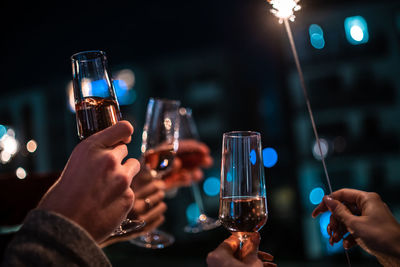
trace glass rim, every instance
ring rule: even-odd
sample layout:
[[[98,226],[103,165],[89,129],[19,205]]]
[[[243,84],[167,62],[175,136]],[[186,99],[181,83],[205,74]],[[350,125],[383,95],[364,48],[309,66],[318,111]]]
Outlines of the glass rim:
[[[106,53],[104,51],[100,50],[87,50],[89,51],[84,51],[78,52],[72,55],[71,58],[72,61],[90,61],[95,59],[101,56],[102,56],[106,57]],[[85,55],[91,56],[91,58],[79,58]]]
[[[255,137],[259,137],[262,135],[258,132],[254,131],[231,131],[223,134],[223,137],[234,138],[248,138]]]
[[[179,106],[180,106],[181,102],[178,100],[174,100],[165,98],[151,97],[150,96],[149,101],[157,102],[155,101],[171,104],[175,104]]]

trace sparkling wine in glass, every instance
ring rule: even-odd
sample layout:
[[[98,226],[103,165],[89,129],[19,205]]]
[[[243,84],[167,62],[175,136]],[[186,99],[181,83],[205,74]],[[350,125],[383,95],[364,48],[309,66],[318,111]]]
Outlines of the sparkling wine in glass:
[[[189,224],[184,227],[184,231],[190,233],[197,233],[213,229],[221,225],[220,224],[219,220],[214,219],[206,215],[200,190],[199,189],[198,183],[191,183],[191,189],[192,195],[197,206],[199,210],[199,215],[195,223]],[[185,108],[183,107],[179,109],[180,124],[179,129],[179,139],[182,140],[200,140],[200,139],[196,125],[192,115],[192,110],[189,108]],[[203,155],[196,155],[196,152],[188,152],[179,156],[184,166],[190,168],[193,164],[197,159]]]
[[[142,144],[141,149],[143,160],[143,165],[154,179],[161,179],[172,170],[173,163],[179,143],[179,117],[178,113],[180,102],[173,100],[151,98],[148,103],[145,123],[142,136]],[[165,232],[156,229],[136,238],[130,240],[131,243],[142,247],[154,249],[163,248],[172,244],[175,240],[173,236]]]
[[[221,174],[220,206],[219,213],[219,219],[222,225],[233,234],[237,235],[240,241],[240,249],[252,233],[259,231],[265,224],[268,218],[264,172],[260,134],[256,132],[245,132],[237,131],[223,134]],[[237,257],[242,258],[242,251],[239,249]]]
[[[87,51],[74,54],[71,58],[72,62],[73,83],[78,136],[80,140],[84,139],[95,133],[115,124],[121,119],[121,115],[114,88],[113,82],[110,76],[110,71],[108,70],[107,59],[105,52],[104,51]],[[131,220],[126,218],[122,223],[110,236],[117,236],[141,229],[146,224],[141,220]]]

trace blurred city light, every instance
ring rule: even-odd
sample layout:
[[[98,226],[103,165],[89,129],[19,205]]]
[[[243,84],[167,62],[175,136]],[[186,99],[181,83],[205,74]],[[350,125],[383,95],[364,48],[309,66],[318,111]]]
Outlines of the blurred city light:
[[[6,134],[7,130],[5,126],[1,125],[0,126],[0,139]]]
[[[320,230],[323,236],[323,237],[328,238],[330,237],[327,231],[327,227],[329,224],[330,220],[331,212],[327,211],[329,212],[326,212],[321,215],[320,216]]]
[[[72,81],[68,83],[67,88],[67,105],[69,110],[73,113],[75,113],[75,102],[74,97],[73,86]]]
[[[369,35],[367,23],[365,19],[361,16],[352,16],[354,17],[349,17],[345,19],[344,25],[347,39],[351,44],[356,45],[367,43],[369,39]]]
[[[192,225],[196,223],[200,215],[200,210],[196,203],[190,203],[186,209],[186,215],[188,222],[188,223]]]
[[[124,69],[117,72],[115,81],[116,80],[123,80],[126,85],[128,89],[133,88],[133,85],[134,87],[136,81],[135,76],[133,71],[129,69]]]
[[[7,134],[7,135],[4,136],[1,141],[0,144],[3,150],[4,151],[12,155],[16,153],[18,149],[18,143],[16,139],[14,137]]]
[[[4,164],[8,163],[11,158],[12,155],[9,153],[5,151],[2,151],[0,154],[0,159],[3,164]]]
[[[22,179],[26,178],[27,173],[26,172],[24,168],[20,167],[18,169],[17,167],[16,174],[17,178]]]
[[[269,147],[263,149],[263,162],[265,167],[270,168],[274,166],[277,163],[278,159],[278,155],[275,149]]]
[[[316,24],[312,24],[311,26],[310,24],[309,31],[310,41],[313,47],[317,49],[323,49],[325,45],[325,41],[324,39],[323,32],[322,28],[318,25]]]
[[[219,194],[220,188],[220,181],[218,178],[214,177],[210,177],[206,179],[203,184],[203,189],[206,195],[211,196],[215,196]]]
[[[312,190],[309,195],[309,199],[312,204],[317,205],[321,202],[325,194],[324,190],[322,188],[318,187],[313,189]]]
[[[37,148],[37,144],[35,140],[31,139],[33,140],[28,141],[26,145],[27,151],[31,153],[35,152]]]
[[[324,139],[322,138],[318,139],[320,140],[321,151],[320,153],[319,145],[318,147],[318,143],[316,140],[313,146],[312,152],[314,157],[319,160],[323,157],[326,158],[327,155],[329,150],[329,146],[328,142]],[[322,156],[321,158],[321,153],[322,151]]]

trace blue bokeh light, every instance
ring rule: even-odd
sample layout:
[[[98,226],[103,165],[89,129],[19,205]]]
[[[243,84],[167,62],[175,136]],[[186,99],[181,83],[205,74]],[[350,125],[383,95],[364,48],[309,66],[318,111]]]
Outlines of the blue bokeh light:
[[[214,177],[210,177],[206,179],[203,184],[203,189],[206,195],[211,196],[215,196],[219,194],[220,188],[220,181],[218,178]]]
[[[117,80],[113,81],[114,86],[116,95],[119,103],[121,105],[128,105],[133,103],[136,99],[136,91],[133,89],[129,89],[125,81],[121,80]]]
[[[271,148],[266,148],[264,149],[263,150],[263,162],[265,167],[270,168],[274,166],[277,163],[278,159],[278,155],[275,149]]]
[[[186,216],[189,224],[192,225],[196,223],[200,214],[200,210],[196,203],[190,203],[186,209]]]
[[[227,182],[232,182],[233,179],[232,176],[231,172],[229,172],[228,171],[227,176],[226,178]]]
[[[255,164],[257,160],[257,158],[255,150],[253,150],[255,149],[251,150],[250,155],[250,162],[253,164],[251,165],[255,165]]]
[[[309,195],[309,199],[312,204],[317,205],[321,202],[325,194],[324,190],[322,188],[318,187],[313,189],[312,190]]]
[[[369,37],[368,26],[366,20],[361,16],[352,16],[354,17],[349,17],[345,19],[344,24],[345,29],[346,37],[350,44],[355,45],[363,44],[368,42],[369,41]]]
[[[105,79],[101,80],[91,81],[91,91],[90,95],[92,96],[103,97],[107,97],[109,96],[108,85]]]
[[[326,240],[326,246],[328,254],[332,254],[337,253],[344,250],[343,245],[343,240],[341,240],[337,243],[334,243],[332,246],[330,245],[328,240]]]
[[[329,224],[330,220],[331,212],[327,211],[329,212],[326,212],[321,215],[320,216],[320,230],[323,236],[324,237],[329,239],[330,236],[329,235],[327,231],[327,227]]]
[[[316,24],[312,24],[311,26],[310,24],[309,31],[310,41],[312,46],[317,49],[323,49],[325,45],[325,42],[322,28],[318,25]]]
[[[6,127],[0,124],[0,139],[5,135],[7,131]]]

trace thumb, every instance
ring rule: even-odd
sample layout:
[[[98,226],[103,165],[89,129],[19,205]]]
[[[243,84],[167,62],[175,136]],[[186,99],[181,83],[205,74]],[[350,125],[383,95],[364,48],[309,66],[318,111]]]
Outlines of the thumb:
[[[339,202],[340,201],[335,200],[329,196],[324,196],[323,200],[325,204],[334,217],[339,220],[347,226],[348,226],[349,222],[353,219],[354,215],[350,212],[346,206]]]

